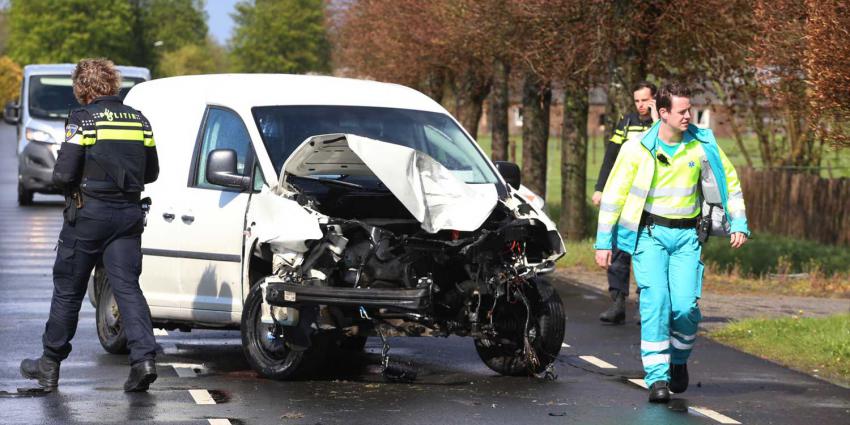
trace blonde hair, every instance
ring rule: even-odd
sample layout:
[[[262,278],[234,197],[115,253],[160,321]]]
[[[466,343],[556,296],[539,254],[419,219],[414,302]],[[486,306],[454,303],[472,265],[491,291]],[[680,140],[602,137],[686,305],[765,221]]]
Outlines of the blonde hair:
[[[81,105],[86,105],[92,102],[96,97],[117,95],[120,89],[121,77],[113,62],[107,59],[102,58],[90,59],[80,59],[72,75],[73,87],[74,95]]]

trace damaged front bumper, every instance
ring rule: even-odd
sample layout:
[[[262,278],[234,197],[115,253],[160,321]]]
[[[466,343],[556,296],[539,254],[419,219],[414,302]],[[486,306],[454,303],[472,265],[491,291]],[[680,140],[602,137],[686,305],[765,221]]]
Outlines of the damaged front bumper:
[[[265,301],[274,306],[286,307],[295,304],[314,304],[373,308],[385,308],[399,311],[420,312],[427,310],[430,305],[430,288],[406,289],[354,288],[319,286],[307,286],[283,282],[274,278],[270,278],[265,281],[266,287],[266,294]]]

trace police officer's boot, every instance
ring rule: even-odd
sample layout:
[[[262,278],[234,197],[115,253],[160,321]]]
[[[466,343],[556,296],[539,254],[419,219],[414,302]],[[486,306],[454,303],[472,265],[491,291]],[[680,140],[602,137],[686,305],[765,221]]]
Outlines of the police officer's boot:
[[[25,359],[21,362],[20,369],[21,375],[27,379],[37,380],[40,387],[49,392],[55,390],[58,385],[60,366],[59,362],[44,356],[36,359]]]
[[[670,393],[667,381],[655,381],[649,389],[649,401],[653,403],[665,403],[669,402],[670,398]]]
[[[154,360],[144,360],[131,366],[130,374],[124,385],[124,392],[143,392],[148,390],[150,384],[154,382],[157,378],[157,374]]]
[[[671,380],[669,386],[670,391],[674,393],[682,393],[687,390],[689,382],[689,377],[686,364],[671,364],[670,371]]]
[[[625,321],[625,305],[626,295],[620,291],[611,291],[611,295],[613,302],[609,308],[604,312],[600,314],[599,319],[603,322],[615,324],[623,324]]]

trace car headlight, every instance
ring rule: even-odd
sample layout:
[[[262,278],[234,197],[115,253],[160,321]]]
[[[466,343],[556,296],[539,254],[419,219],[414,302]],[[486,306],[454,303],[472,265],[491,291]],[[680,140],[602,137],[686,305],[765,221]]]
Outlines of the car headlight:
[[[517,191],[519,195],[523,198],[530,204],[541,211],[545,206],[545,199],[533,192],[523,185],[520,185],[520,187]]]
[[[56,143],[53,137],[49,133],[42,130],[33,129],[28,127],[25,132],[25,136],[28,141],[34,141],[46,143]]]

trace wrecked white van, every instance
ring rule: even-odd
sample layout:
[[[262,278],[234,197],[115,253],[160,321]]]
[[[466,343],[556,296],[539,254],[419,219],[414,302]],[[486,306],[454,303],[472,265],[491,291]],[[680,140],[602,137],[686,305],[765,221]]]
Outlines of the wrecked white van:
[[[161,165],[160,179],[145,189],[152,202],[142,243],[144,257],[141,284],[156,326],[168,329],[217,328],[241,329],[245,355],[253,368],[266,378],[289,379],[308,372],[332,349],[362,349],[368,335],[384,340],[382,366],[387,379],[409,379],[413,373],[390,362],[386,341],[389,336],[471,336],[482,360],[493,370],[508,375],[544,373],[559,353],[564,333],[564,313],[560,297],[540,275],[550,270],[565,248],[552,222],[540,209],[518,194],[519,170],[513,163],[492,163],[446,109],[419,92],[399,85],[329,77],[280,75],[215,75],[168,78],[144,83],[132,89],[125,102],[145,113],[153,127]],[[106,351],[125,352],[126,343],[105,273],[97,272],[93,290],[99,336]]]

